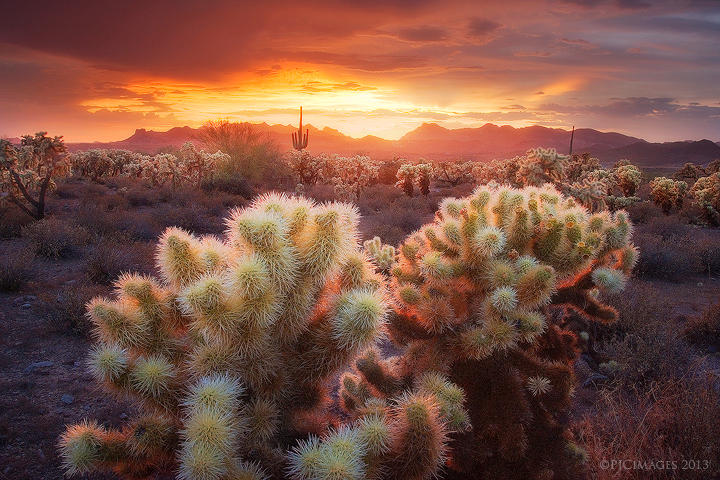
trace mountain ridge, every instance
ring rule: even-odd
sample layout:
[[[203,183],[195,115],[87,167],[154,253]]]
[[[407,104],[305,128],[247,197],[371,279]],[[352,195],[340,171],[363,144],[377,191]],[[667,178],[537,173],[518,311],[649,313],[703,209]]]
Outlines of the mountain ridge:
[[[371,134],[356,139],[330,127],[319,129],[310,124],[304,125],[310,133],[309,151],[313,153],[325,152],[349,155],[360,153],[383,159],[399,157],[415,160],[422,158],[434,160],[464,160],[487,161],[497,158],[507,158],[524,153],[530,148],[539,146],[553,148],[564,153],[568,152],[571,132],[565,129],[540,126],[516,127],[487,123],[481,126],[450,129],[428,121],[396,140],[388,140]],[[687,162],[706,163],[720,157],[720,144],[707,140],[655,143],[616,132],[603,132],[588,128],[575,129],[574,153],[588,152],[608,164],[624,158],[643,166],[678,166]],[[174,127],[164,132],[139,128],[127,139],[112,142],[67,143],[71,151],[85,150],[92,148],[121,148],[149,153],[178,147],[188,140],[198,142],[198,128],[184,127]],[[298,127],[287,125],[251,124],[264,133],[283,150],[291,148],[290,135]]]

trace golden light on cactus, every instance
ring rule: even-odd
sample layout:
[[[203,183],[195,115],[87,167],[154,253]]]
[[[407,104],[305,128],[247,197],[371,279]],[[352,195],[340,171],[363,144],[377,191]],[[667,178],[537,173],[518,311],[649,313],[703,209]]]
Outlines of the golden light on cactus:
[[[277,471],[283,455],[294,443],[287,430],[299,418],[316,418],[325,422],[329,415],[325,399],[333,377],[377,341],[386,320],[389,300],[385,280],[358,244],[358,209],[342,203],[316,204],[310,200],[270,193],[256,200],[250,207],[234,211],[227,221],[226,238],[198,237],[177,228],[169,228],[159,239],[156,257],[161,279],[125,274],[116,282],[113,299],[95,299],[87,305],[99,343],[91,356],[90,364],[98,380],[138,401],[140,417],[123,430],[98,434],[97,455],[91,436],[77,437],[78,427],[69,427],[68,439],[87,439],[61,450],[69,472],[110,469],[120,472],[164,467],[163,459],[178,458],[178,479],[266,478],[265,470]],[[346,440],[359,438],[356,430],[339,429],[328,435],[329,442],[313,471],[361,479],[366,468],[361,454],[350,454]],[[244,455],[252,455],[260,464],[246,463]],[[353,440],[353,449],[364,449],[362,442]]]

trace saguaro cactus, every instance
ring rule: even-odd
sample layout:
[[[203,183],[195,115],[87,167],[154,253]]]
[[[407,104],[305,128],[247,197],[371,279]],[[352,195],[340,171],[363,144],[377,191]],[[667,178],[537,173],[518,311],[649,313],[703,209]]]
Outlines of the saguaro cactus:
[[[344,383],[341,396],[367,410],[364,391],[381,398],[392,397],[409,385],[423,384],[419,376],[443,374],[450,383],[436,393],[437,398],[465,397],[469,416],[449,405],[439,407],[455,430],[447,432],[447,478],[560,479],[581,476],[582,451],[572,442],[566,427],[573,380],[571,363],[577,355],[575,335],[562,327],[569,316],[587,321],[613,322],[617,312],[600,301],[601,292],[621,290],[636,261],[637,252],[630,242],[631,225],[625,212],[591,214],[550,186],[515,189],[493,185],[477,188],[468,198],[445,198],[434,222],[411,234],[400,247],[397,261],[391,270],[394,313],[388,326],[391,338],[403,353],[385,360],[371,352],[356,362],[356,381]]]
[[[303,137],[302,126],[302,105],[300,108],[300,116],[299,127],[297,132],[292,133],[293,146],[295,150],[302,150],[307,148],[308,142],[309,131],[307,128]]]
[[[68,474],[110,469],[127,478],[146,478],[156,470],[177,471],[179,480],[211,480],[283,478],[287,449],[310,432],[321,434],[340,422],[337,413],[329,409],[332,378],[375,341],[385,324],[389,301],[383,280],[357,244],[358,213],[353,206],[337,203],[319,205],[303,198],[269,194],[229,216],[225,238],[197,237],[174,227],[165,231],[156,250],[161,279],[125,274],[117,281],[114,298],[95,298],[87,307],[99,342],[88,360],[93,374],[109,391],[137,400],[141,414],[121,430],[110,430],[88,421],[68,428],[61,440],[61,454]],[[364,444],[382,454],[390,439],[377,438],[380,420],[368,417],[360,434],[371,437]]]

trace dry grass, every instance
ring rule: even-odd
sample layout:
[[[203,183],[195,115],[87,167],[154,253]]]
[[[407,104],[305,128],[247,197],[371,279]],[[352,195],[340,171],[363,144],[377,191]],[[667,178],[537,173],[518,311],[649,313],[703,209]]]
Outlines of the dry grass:
[[[708,373],[706,377],[670,379],[658,383],[648,390],[636,396],[617,390],[602,390],[595,411],[583,418],[575,427],[575,433],[587,451],[589,478],[601,480],[622,478],[626,480],[643,479],[711,479],[720,474],[720,395],[717,390],[720,379],[716,373]],[[672,462],[666,470],[650,470],[638,466],[659,462]],[[613,460],[626,461],[623,465],[630,468],[619,472],[619,467],[607,466]]]
[[[7,247],[7,249],[0,257],[0,291],[14,292],[19,291],[25,282],[31,278],[31,269],[35,256],[34,252],[25,245]]]
[[[22,235],[29,241],[37,255],[49,258],[68,258],[79,255],[84,247],[90,241],[90,233],[85,229],[72,223],[53,217],[48,217],[27,226],[22,229]]]

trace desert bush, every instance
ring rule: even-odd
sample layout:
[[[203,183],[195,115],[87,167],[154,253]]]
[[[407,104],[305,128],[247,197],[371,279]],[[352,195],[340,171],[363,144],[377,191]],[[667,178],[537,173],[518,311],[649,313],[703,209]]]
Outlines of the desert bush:
[[[629,480],[662,479],[674,479],[678,478],[703,480],[720,476],[720,466],[716,461],[720,454],[720,395],[715,387],[719,380],[716,373],[708,373],[706,378],[666,379],[636,397],[608,389],[602,390],[599,404],[574,427],[578,437],[585,446],[588,456],[588,479],[607,480],[621,478]],[[624,468],[608,462],[612,460],[625,460]]]
[[[0,208],[0,217],[3,221],[0,221],[0,239],[7,239],[19,236],[21,233],[23,227],[29,224],[33,221],[27,214],[14,207],[10,206],[5,208]]]
[[[223,152],[230,156],[221,169],[251,181],[258,181],[269,171],[276,166],[279,155],[275,144],[268,135],[260,131],[250,123],[235,123],[224,120],[208,121],[201,128],[197,136],[200,143],[209,149]]]
[[[140,270],[143,265],[149,265],[152,257],[148,251],[146,244],[135,242],[131,243],[112,239],[100,238],[98,243],[91,249],[84,266],[84,272],[87,278],[93,283],[109,285],[123,273]],[[141,273],[150,273],[144,271]]]
[[[716,352],[720,348],[720,301],[710,306],[702,315],[690,319],[683,332],[684,337],[692,344],[702,347],[714,347]]]
[[[241,196],[248,199],[254,195],[253,189],[246,179],[238,174],[232,172],[221,168],[204,181],[201,186],[204,191],[218,191]]]
[[[54,332],[74,334],[85,338],[89,337],[92,329],[92,324],[86,313],[87,303],[96,296],[106,293],[107,289],[101,286],[82,282],[66,284],[59,288],[55,294],[46,293],[41,295],[39,314],[47,323]]]
[[[642,202],[637,202],[627,207],[626,210],[634,224],[644,224],[662,215],[662,213],[651,201],[640,201]]]
[[[464,413],[457,388],[439,376],[429,377],[391,405],[378,401],[355,421],[333,429],[347,416],[329,408],[329,391],[337,375],[379,337],[386,319],[388,304],[384,281],[356,244],[357,211],[346,204],[316,205],[303,198],[268,195],[228,218],[226,238],[196,237],[176,228],[168,229],[158,244],[157,259],[162,280],[140,275],[123,275],[115,285],[114,299],[96,298],[87,306],[98,342],[89,362],[98,381],[138,400],[142,414],[119,432],[88,421],[68,428],[61,440],[61,455],[69,474],[109,468],[128,478],[143,478],[160,470],[177,473],[180,479],[263,478],[287,474],[299,478],[322,478],[352,469],[354,479],[371,477],[400,458],[402,467],[432,473],[442,463],[445,437],[452,416]]]
[[[39,132],[34,135],[26,135],[22,137],[20,145],[16,146],[4,139],[0,139],[0,202],[13,204],[35,219],[41,219],[45,216],[46,198],[47,193],[55,188],[55,179],[68,175],[71,170],[66,147],[61,137],[47,137],[45,132]]]
[[[610,328],[609,336],[599,342],[598,353],[605,361],[615,361],[618,367],[613,376],[613,380],[621,387],[630,392],[649,388],[652,384],[669,379],[680,378],[688,373],[693,355],[691,351],[683,340],[680,329],[673,325],[672,302],[667,300],[651,283],[632,287],[624,294],[611,296],[608,301],[618,310],[619,321]]]
[[[84,248],[90,238],[88,231],[81,227],[75,224],[66,222],[60,219],[53,217],[48,217],[27,226],[22,229],[22,236],[30,242],[34,249],[35,253],[41,256],[51,258],[66,258],[78,255]]]
[[[697,272],[696,257],[695,253],[689,250],[687,245],[683,245],[677,237],[664,238],[658,235],[636,235],[636,242],[641,252],[635,272],[640,277],[651,279],[658,279],[679,282],[685,281],[692,274]]]
[[[32,266],[35,256],[33,250],[25,246],[17,246],[9,247],[2,248],[5,250],[0,257],[0,291],[14,292],[20,290],[26,281],[31,278]]]
[[[564,316],[548,316],[549,311],[573,312],[589,321],[612,323],[617,311],[602,303],[592,291],[621,291],[638,255],[630,240],[631,226],[625,212],[592,214],[550,187],[520,189],[490,186],[477,188],[468,198],[445,198],[433,222],[412,233],[399,248],[398,262],[391,268],[394,312],[388,325],[389,335],[403,353],[385,360],[372,350],[356,363],[352,381],[342,384],[340,395],[346,405],[367,405],[367,392],[389,399],[424,376],[441,373],[464,390],[469,416],[454,412],[455,430],[449,433],[448,453],[453,462],[447,466],[450,478],[571,478],[582,475],[582,451],[567,436],[567,417],[573,385],[572,361],[576,358],[575,335],[561,328]],[[405,478],[401,469],[396,478]]]

